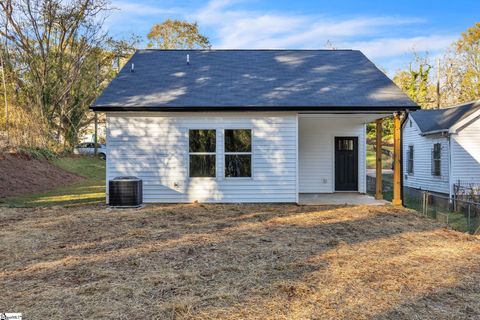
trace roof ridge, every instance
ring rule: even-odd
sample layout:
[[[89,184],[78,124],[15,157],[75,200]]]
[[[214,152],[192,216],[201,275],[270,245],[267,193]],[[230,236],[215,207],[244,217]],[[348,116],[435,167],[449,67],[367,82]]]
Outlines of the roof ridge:
[[[302,52],[302,51],[306,52],[311,51],[361,51],[357,49],[170,49],[148,48],[141,48],[139,49],[135,49],[135,51],[297,51]]]
[[[475,108],[476,106],[474,105],[479,104],[480,107],[480,99],[476,100],[472,100],[468,102],[458,104],[451,106],[446,107],[441,109],[436,109],[439,110],[446,109],[450,109],[464,106],[472,104]]]
[[[480,100],[475,100],[470,102],[464,103],[458,105],[440,109],[423,109],[411,113],[412,117],[424,134],[442,131],[446,131],[453,126],[472,114],[478,112],[480,109]]]
[[[438,108],[424,109],[417,110],[417,112],[423,111],[426,112],[441,112],[449,110],[466,106],[471,105],[475,108],[478,107],[480,107],[480,100],[474,100],[467,102],[458,104],[437,109]]]

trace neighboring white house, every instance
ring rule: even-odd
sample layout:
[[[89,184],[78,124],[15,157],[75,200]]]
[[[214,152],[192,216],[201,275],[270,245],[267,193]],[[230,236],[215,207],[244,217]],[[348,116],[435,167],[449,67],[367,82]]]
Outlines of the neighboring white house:
[[[454,184],[459,182],[480,184],[480,100],[445,109],[421,110],[410,113],[403,125],[403,152],[404,186],[412,188],[431,191],[452,196]]]
[[[348,50],[138,50],[92,106],[93,110],[107,114],[107,181],[118,176],[136,176],[143,179],[144,202],[298,202],[300,193],[330,193],[341,191],[366,192],[366,150],[365,127],[368,122],[418,107],[404,94],[371,62],[360,51]]]

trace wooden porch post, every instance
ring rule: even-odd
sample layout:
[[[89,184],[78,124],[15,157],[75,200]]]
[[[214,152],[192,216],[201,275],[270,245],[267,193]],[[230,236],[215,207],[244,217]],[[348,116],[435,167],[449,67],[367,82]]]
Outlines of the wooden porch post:
[[[402,206],[401,191],[401,165],[400,161],[401,157],[401,144],[400,146],[401,141],[400,114],[395,112],[393,117],[394,123],[394,170],[393,185],[394,183],[393,190],[393,197],[392,201],[393,205],[398,206]]]
[[[98,148],[97,144],[98,140],[97,138],[98,132],[98,119],[97,112],[95,112],[94,117],[94,152],[95,158],[98,154]]]
[[[382,119],[377,119],[376,122],[376,189],[375,198],[378,199],[383,199],[382,182],[382,130],[383,132],[382,125]]]

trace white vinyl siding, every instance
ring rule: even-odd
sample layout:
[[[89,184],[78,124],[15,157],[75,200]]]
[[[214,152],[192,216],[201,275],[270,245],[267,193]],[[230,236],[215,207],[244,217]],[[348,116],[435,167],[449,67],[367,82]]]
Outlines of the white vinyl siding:
[[[404,186],[419,189],[448,194],[449,192],[449,150],[448,139],[439,135],[434,135],[422,136],[420,130],[414,120],[410,118],[412,125],[408,122],[403,128],[403,157],[404,179]],[[436,143],[441,143],[441,176],[432,176],[432,151]],[[413,174],[407,174],[408,162],[408,154],[409,146],[413,146],[414,152],[414,169]]]
[[[480,118],[477,118],[466,126],[459,130],[457,134],[452,134],[451,138],[452,156],[452,183],[455,183],[459,180],[470,182],[480,183]]]
[[[107,181],[117,176],[136,176],[144,180],[144,201],[169,203],[198,201],[205,202],[296,202],[297,196],[296,178],[297,138],[297,115],[293,113],[186,113],[107,113]],[[188,178],[188,129],[217,129],[216,156],[217,178]],[[244,179],[224,178],[224,146],[223,133],[225,129],[252,129],[252,178]]]
[[[359,192],[366,193],[366,136],[366,128],[364,123],[357,118],[346,115],[331,116],[319,115],[299,115],[299,189],[301,193],[330,193],[335,192],[334,187],[334,140],[336,136],[341,137],[358,137],[358,182]]]

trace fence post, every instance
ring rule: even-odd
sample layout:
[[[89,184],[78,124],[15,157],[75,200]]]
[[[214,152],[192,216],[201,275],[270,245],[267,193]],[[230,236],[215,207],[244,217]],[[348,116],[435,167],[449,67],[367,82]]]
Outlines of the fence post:
[[[425,192],[425,208],[426,212],[425,215],[428,216],[428,192]]]
[[[425,215],[425,192],[422,192],[422,214]]]
[[[471,225],[471,203],[468,203],[468,223],[467,221],[468,229],[469,233],[471,233],[471,228],[472,230]]]

